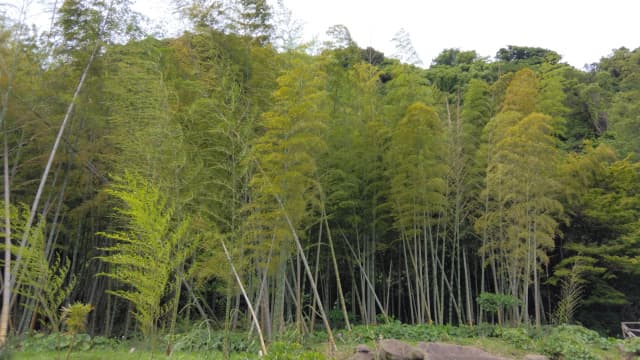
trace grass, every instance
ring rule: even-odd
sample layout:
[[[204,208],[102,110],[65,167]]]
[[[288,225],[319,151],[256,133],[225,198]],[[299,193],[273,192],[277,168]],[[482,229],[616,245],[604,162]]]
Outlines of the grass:
[[[633,352],[640,348],[640,341],[633,343],[602,337],[595,332],[578,326],[562,326],[535,328],[523,327],[514,328],[494,326],[461,327],[422,325],[412,326],[396,322],[389,324],[374,326],[356,326],[350,334],[336,329],[338,350],[334,355],[336,359],[345,359],[352,355],[357,344],[367,344],[373,351],[376,347],[376,341],[381,338],[394,338],[413,344],[420,342],[442,342],[477,347],[494,354],[512,359],[521,359],[527,354],[545,354],[552,360],[621,360],[625,358],[618,348],[622,344]],[[85,359],[97,360],[104,359],[130,360],[163,359],[222,359],[222,332],[203,332],[195,328],[189,332],[172,337],[174,353],[169,357],[165,355],[166,339],[154,342],[157,346],[149,347],[149,342],[131,341],[123,342],[102,338],[84,338],[83,342],[75,344],[70,359],[78,360]],[[303,345],[297,344],[295,334],[288,333],[279,341],[271,344],[266,360],[297,359],[317,360],[327,358],[328,350],[326,334],[319,332],[307,336]],[[55,360],[66,359],[65,337],[56,334],[31,336],[23,339],[14,346],[13,359]],[[245,332],[234,334],[231,339],[231,360],[258,359],[256,346],[253,340]],[[148,349],[157,349],[152,352]]]
[[[129,351],[107,350],[92,350],[84,352],[72,353],[70,357],[71,360],[148,360],[205,360],[224,359],[223,354],[219,352],[197,352],[191,353],[181,352],[173,353],[170,357],[164,354],[141,351],[135,351],[131,353]],[[65,360],[66,352],[37,352],[23,351],[13,353],[13,359],[18,360]],[[246,354],[231,354],[231,360],[257,359],[257,356]]]

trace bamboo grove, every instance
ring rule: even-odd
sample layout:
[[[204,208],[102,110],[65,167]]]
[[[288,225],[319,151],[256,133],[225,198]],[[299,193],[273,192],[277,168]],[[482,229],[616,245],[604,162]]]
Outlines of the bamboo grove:
[[[510,45],[489,59],[470,51],[446,49],[426,68],[419,67],[407,32],[395,36],[398,52],[391,58],[372,48],[360,49],[344,26],[329,28],[330,42],[300,44],[300,28],[285,9],[259,0],[176,2],[192,29],[170,39],[144,32],[125,1],[64,1],[55,13],[52,30],[38,35],[19,19],[4,17],[0,29],[0,74],[4,210],[3,338],[33,330],[61,331],[61,308],[77,302],[92,305],[88,326],[89,333],[123,337],[175,332],[202,321],[215,328],[260,330],[267,342],[292,329],[299,337],[316,329],[399,320],[406,323],[469,324],[492,322],[535,325],[576,321],[613,335],[620,320],[638,318],[640,242],[640,50],[619,48],[582,71],[565,64],[554,50]]]

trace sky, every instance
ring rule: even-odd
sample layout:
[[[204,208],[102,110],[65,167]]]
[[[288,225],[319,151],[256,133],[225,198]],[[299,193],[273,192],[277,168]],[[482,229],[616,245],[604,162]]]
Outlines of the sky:
[[[395,51],[390,39],[402,27],[411,35],[412,43],[426,66],[445,48],[477,51],[479,55],[493,57],[500,48],[512,45],[541,47],[553,50],[562,55],[564,61],[580,69],[586,64],[599,61],[601,57],[609,55],[613,50],[622,46],[633,49],[640,47],[640,30],[638,16],[640,12],[640,0],[609,0],[605,1],[583,0],[540,0],[532,1],[510,0],[326,0],[320,1],[304,0],[284,0],[285,5],[299,18],[306,22],[305,31],[309,34],[319,34],[333,24],[342,24],[348,27],[353,38],[361,47],[372,46],[390,56]]]
[[[604,56],[611,54],[612,50],[624,46],[630,49],[640,47],[640,30],[637,17],[640,12],[640,1],[636,0],[526,0],[320,0],[283,0],[285,6],[291,10],[294,17],[304,22],[305,40],[311,40],[315,35],[322,39],[328,27],[339,24],[346,26],[354,39],[360,47],[370,46],[390,56],[396,51],[391,40],[396,32],[403,28],[410,34],[415,48],[426,67],[443,49],[452,48],[477,51],[480,56],[493,57],[500,48],[512,45],[541,47],[556,51],[562,56],[564,61],[581,70],[585,64],[597,62]],[[133,9],[162,24],[170,35],[183,24],[176,20],[170,0],[134,0]],[[27,21],[48,24],[46,11],[38,10],[44,0],[25,0],[31,3],[31,15]],[[23,0],[8,0],[9,5],[19,5]]]

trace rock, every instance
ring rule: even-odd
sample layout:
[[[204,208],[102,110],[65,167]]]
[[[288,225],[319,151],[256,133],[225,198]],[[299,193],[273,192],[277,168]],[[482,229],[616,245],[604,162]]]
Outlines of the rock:
[[[375,360],[375,357],[373,353],[355,353],[355,354],[348,358],[346,359],[349,360]]]
[[[347,360],[374,360],[375,358],[374,353],[372,353],[370,349],[365,345],[357,345],[355,354],[348,358]]]
[[[452,359],[459,360],[506,360],[505,358],[499,357],[491,354],[479,348],[468,346],[464,346],[442,343],[427,343],[421,342],[417,346],[425,355],[425,359],[432,360],[448,360]]]
[[[549,358],[543,355],[539,355],[529,354],[531,355],[527,355],[522,359],[525,360],[549,360]]]
[[[416,348],[410,345],[398,340],[392,339],[386,339],[380,341],[378,345],[378,359],[383,360],[424,360],[424,356],[423,352]]]

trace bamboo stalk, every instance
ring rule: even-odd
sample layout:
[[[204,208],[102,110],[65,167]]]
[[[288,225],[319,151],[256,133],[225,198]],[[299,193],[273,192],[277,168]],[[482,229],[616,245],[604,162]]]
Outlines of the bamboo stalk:
[[[333,241],[327,218],[326,211],[323,202],[322,205],[322,209],[324,221],[326,227],[329,244],[336,280],[337,289],[342,310],[347,330],[350,334],[351,330],[351,326],[349,321],[348,314],[344,297],[342,287],[339,270],[337,262],[334,248]]]
[[[359,257],[355,252],[352,247],[349,243],[345,237],[345,242],[349,248],[356,261],[359,266],[368,286],[374,297],[376,303],[385,317],[385,322],[389,322],[388,316],[385,310],[375,292],[375,289],[372,284],[368,277]]]
[[[220,239],[221,244],[223,248],[225,255],[229,263],[234,276],[239,286],[243,296],[244,297],[256,328],[259,338],[262,350],[264,355],[267,355],[267,350],[259,323],[257,317],[250,300],[246,292],[242,282],[236,270],[229,253],[222,239]]]

